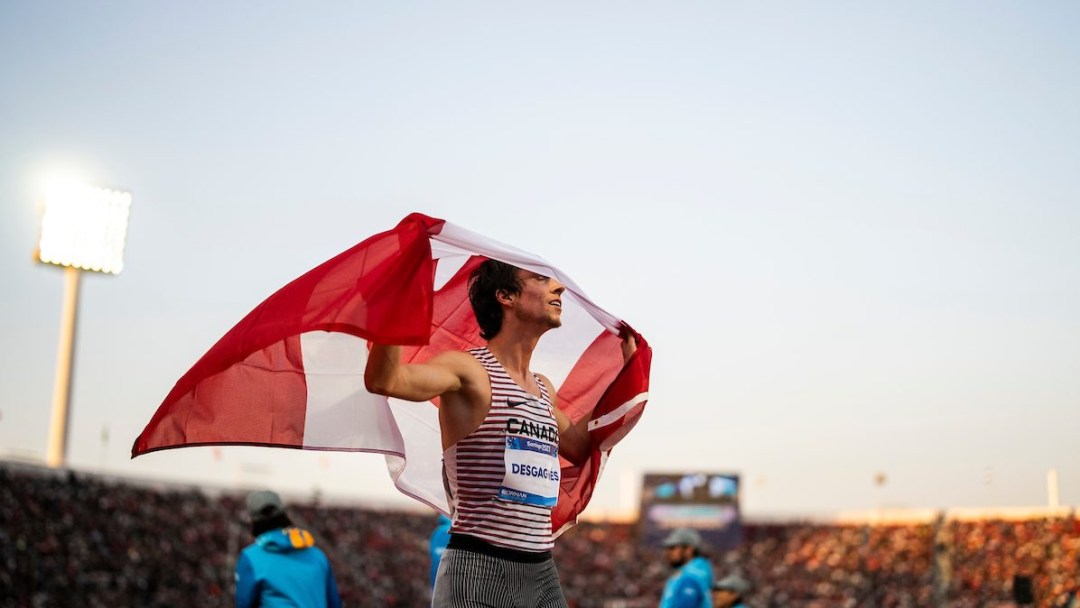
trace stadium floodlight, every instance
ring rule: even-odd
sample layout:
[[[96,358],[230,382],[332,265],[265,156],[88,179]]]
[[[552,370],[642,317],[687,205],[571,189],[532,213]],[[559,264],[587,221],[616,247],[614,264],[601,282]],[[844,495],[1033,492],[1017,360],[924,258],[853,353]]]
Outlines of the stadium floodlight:
[[[123,268],[123,254],[131,202],[131,193],[95,187],[73,181],[57,181],[47,185],[45,195],[45,210],[37,256],[40,262],[117,275]]]
[[[46,464],[54,468],[63,466],[66,458],[68,417],[79,287],[82,270],[114,274],[121,273],[131,201],[131,193],[90,186],[73,180],[57,180],[46,184],[41,236],[35,256],[39,262],[63,267],[65,274],[64,296]]]

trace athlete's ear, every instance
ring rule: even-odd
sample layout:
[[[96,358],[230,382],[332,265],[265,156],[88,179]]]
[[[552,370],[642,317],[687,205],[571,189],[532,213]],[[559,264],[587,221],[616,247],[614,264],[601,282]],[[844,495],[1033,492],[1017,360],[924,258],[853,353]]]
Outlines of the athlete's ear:
[[[498,289],[495,293],[496,298],[499,303],[508,305],[512,304],[514,295],[504,289]]]

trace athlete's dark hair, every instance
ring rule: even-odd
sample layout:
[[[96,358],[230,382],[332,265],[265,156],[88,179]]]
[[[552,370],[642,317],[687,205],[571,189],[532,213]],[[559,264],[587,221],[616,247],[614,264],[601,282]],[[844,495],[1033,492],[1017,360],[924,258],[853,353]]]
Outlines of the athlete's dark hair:
[[[483,339],[490,340],[500,332],[503,321],[503,309],[495,294],[501,291],[509,295],[520,294],[522,286],[518,278],[516,267],[496,260],[484,260],[471,274],[469,281],[469,298],[473,311],[481,330],[480,334]]]

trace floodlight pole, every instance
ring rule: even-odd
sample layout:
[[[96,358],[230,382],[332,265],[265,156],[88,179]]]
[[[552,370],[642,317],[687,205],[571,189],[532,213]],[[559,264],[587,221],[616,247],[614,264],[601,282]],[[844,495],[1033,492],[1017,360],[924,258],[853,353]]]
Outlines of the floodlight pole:
[[[1048,508],[1053,509],[1058,509],[1060,506],[1058,480],[1058,473],[1056,468],[1050,468],[1047,473]]]
[[[66,266],[64,270],[64,292],[59,341],[48,446],[46,456],[46,464],[52,468],[63,467],[66,461],[68,420],[71,389],[71,381],[81,270],[72,266]]]

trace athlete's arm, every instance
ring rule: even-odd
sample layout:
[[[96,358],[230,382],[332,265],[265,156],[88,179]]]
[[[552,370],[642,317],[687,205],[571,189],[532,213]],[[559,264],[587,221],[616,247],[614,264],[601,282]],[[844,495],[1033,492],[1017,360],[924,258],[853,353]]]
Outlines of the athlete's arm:
[[[557,397],[552,394],[552,401],[555,406],[555,416],[559,431],[559,444],[558,448],[559,454],[574,464],[582,464],[590,454],[591,442],[586,427],[589,416],[583,416],[580,424],[574,424],[566,414],[558,408],[556,401]],[[545,383],[549,383],[545,377]]]
[[[460,360],[464,353],[453,351],[444,352],[423,364],[401,364],[401,346],[395,346],[372,344],[365,372],[365,386],[369,392],[417,402],[426,401],[446,393],[459,391],[463,385],[464,370]]]
[[[591,450],[591,440],[587,428],[588,423],[592,417],[592,411],[582,417],[577,423],[573,423],[567,414],[558,408],[557,396],[552,389],[553,385],[545,376],[540,376],[548,387],[554,407],[559,433],[559,453],[573,464],[581,464],[589,457]],[[636,351],[637,347],[633,334],[625,330],[622,336],[622,352],[625,364]]]

